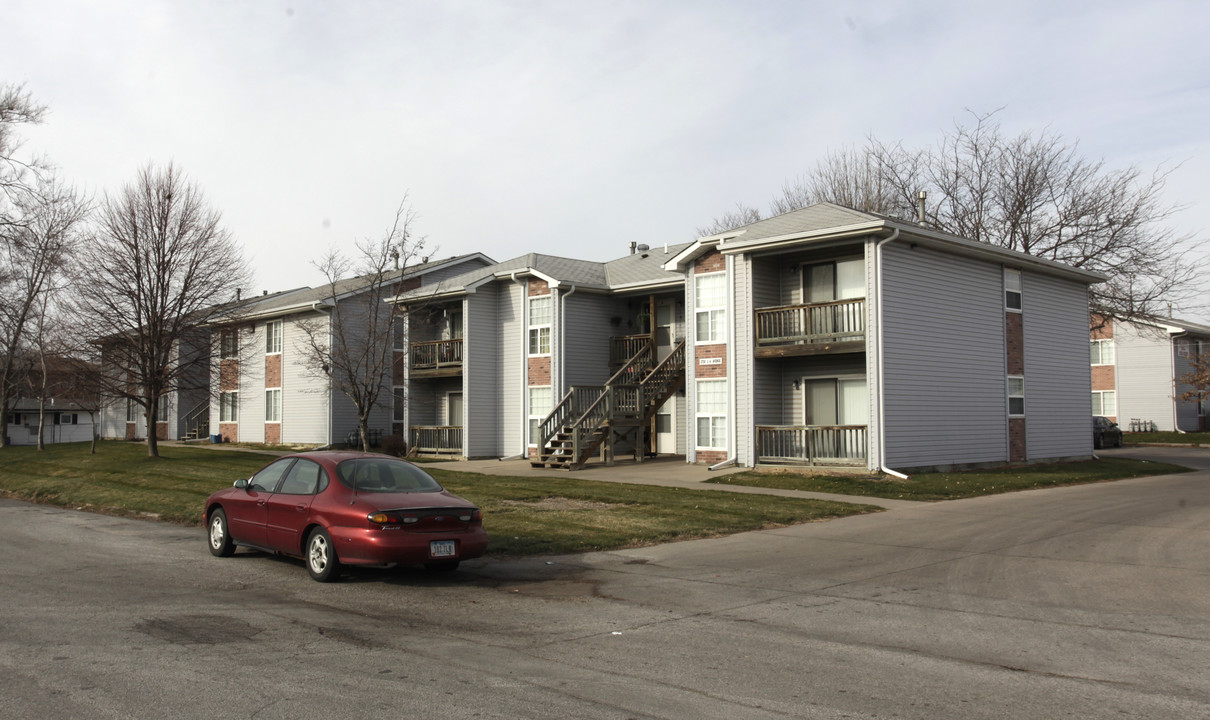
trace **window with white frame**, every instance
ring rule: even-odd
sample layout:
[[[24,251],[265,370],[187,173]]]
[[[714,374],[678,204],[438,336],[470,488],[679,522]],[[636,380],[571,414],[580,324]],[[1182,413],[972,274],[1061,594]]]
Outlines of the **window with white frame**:
[[[1004,268],[1005,309],[1019,312],[1022,308],[1022,276],[1019,270]]]
[[[1115,391],[1092,391],[1092,415],[1097,416],[1117,416],[1116,403],[1116,395]]]
[[[219,401],[220,409],[220,422],[227,423],[238,422],[238,392],[234,391],[228,391],[226,392],[221,392]]]
[[[54,424],[59,425],[74,425],[78,424],[78,415],[75,413],[56,413],[54,419]]]
[[[1008,376],[1008,408],[1010,417],[1021,417],[1025,415],[1025,382],[1023,376]]]
[[[536,446],[541,440],[539,433],[539,427],[542,421],[553,410],[553,395],[551,386],[544,387],[529,387],[529,444]]]
[[[127,398],[127,405],[126,422],[130,423],[137,422],[138,414],[138,405],[133,398]]]
[[[281,388],[275,389],[266,389],[266,409],[265,422],[277,423],[281,422]]]
[[[283,335],[282,320],[270,322],[266,324],[266,354],[278,354],[282,352],[282,339]]]
[[[158,401],[157,405],[156,422],[168,422],[169,416],[169,401],[167,396],[161,396]]]
[[[1179,338],[1177,341],[1177,353],[1179,357],[1186,358],[1190,358],[1193,356],[1194,342],[1191,338]]]
[[[227,328],[220,331],[220,358],[232,358],[238,356],[238,337],[239,333],[237,328]]]
[[[726,449],[727,417],[727,380],[700,380],[696,382],[695,411],[697,433],[695,446],[699,449]]]
[[[394,319],[394,323],[392,328],[393,342],[393,349],[397,351],[402,351],[406,349],[406,316],[400,315]]]
[[[1114,364],[1115,354],[1115,348],[1113,339],[1090,340],[1090,361],[1091,365],[1110,365]]]
[[[549,355],[551,351],[551,332],[553,303],[550,295],[529,298],[529,355]]]
[[[695,275],[694,279],[696,334],[695,340],[698,344],[725,342],[726,300],[726,276],[724,272]]]

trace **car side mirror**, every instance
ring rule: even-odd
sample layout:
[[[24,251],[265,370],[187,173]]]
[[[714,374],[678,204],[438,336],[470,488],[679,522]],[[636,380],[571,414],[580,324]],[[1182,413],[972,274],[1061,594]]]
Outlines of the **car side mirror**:
[[[234,487],[238,489],[242,489],[246,490],[249,486],[249,479],[237,479],[234,483]]]

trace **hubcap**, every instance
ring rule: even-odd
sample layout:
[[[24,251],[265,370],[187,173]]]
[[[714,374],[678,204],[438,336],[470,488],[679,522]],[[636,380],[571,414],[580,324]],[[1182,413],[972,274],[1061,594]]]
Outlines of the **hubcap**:
[[[222,523],[217,517],[211,521],[210,537],[210,541],[213,548],[217,549],[221,547],[224,539]]]
[[[309,560],[312,568],[317,572],[322,572],[326,566],[328,562],[327,556],[328,552],[328,548],[326,540],[323,536],[318,535],[312,539],[309,556]]]

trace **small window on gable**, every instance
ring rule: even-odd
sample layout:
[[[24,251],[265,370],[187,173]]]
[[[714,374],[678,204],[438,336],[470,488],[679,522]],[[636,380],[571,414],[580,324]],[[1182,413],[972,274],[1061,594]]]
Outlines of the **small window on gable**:
[[[1021,271],[1012,269],[1005,268],[1004,273],[1005,305],[1006,309],[1012,311],[1021,311],[1022,307],[1022,282]]]

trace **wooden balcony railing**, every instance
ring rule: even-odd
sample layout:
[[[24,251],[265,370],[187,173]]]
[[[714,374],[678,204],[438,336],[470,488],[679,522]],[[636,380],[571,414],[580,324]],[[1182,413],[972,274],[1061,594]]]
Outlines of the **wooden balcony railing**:
[[[418,370],[461,367],[463,360],[463,342],[461,338],[456,339],[414,343],[410,344],[410,363],[412,369]]]
[[[831,343],[863,340],[865,336],[865,299],[852,299],[825,303],[807,304],[758,309],[756,313],[756,341],[758,345],[771,345],[795,343]]]
[[[850,465],[865,466],[867,456],[867,426],[757,426],[757,457],[759,463],[829,465]]]
[[[409,447],[418,453],[433,454],[460,454],[462,450],[462,426],[409,426]]]
[[[642,335],[614,336],[610,338],[610,369],[615,370],[625,364],[638,353],[654,342],[650,334],[640,334]]]

